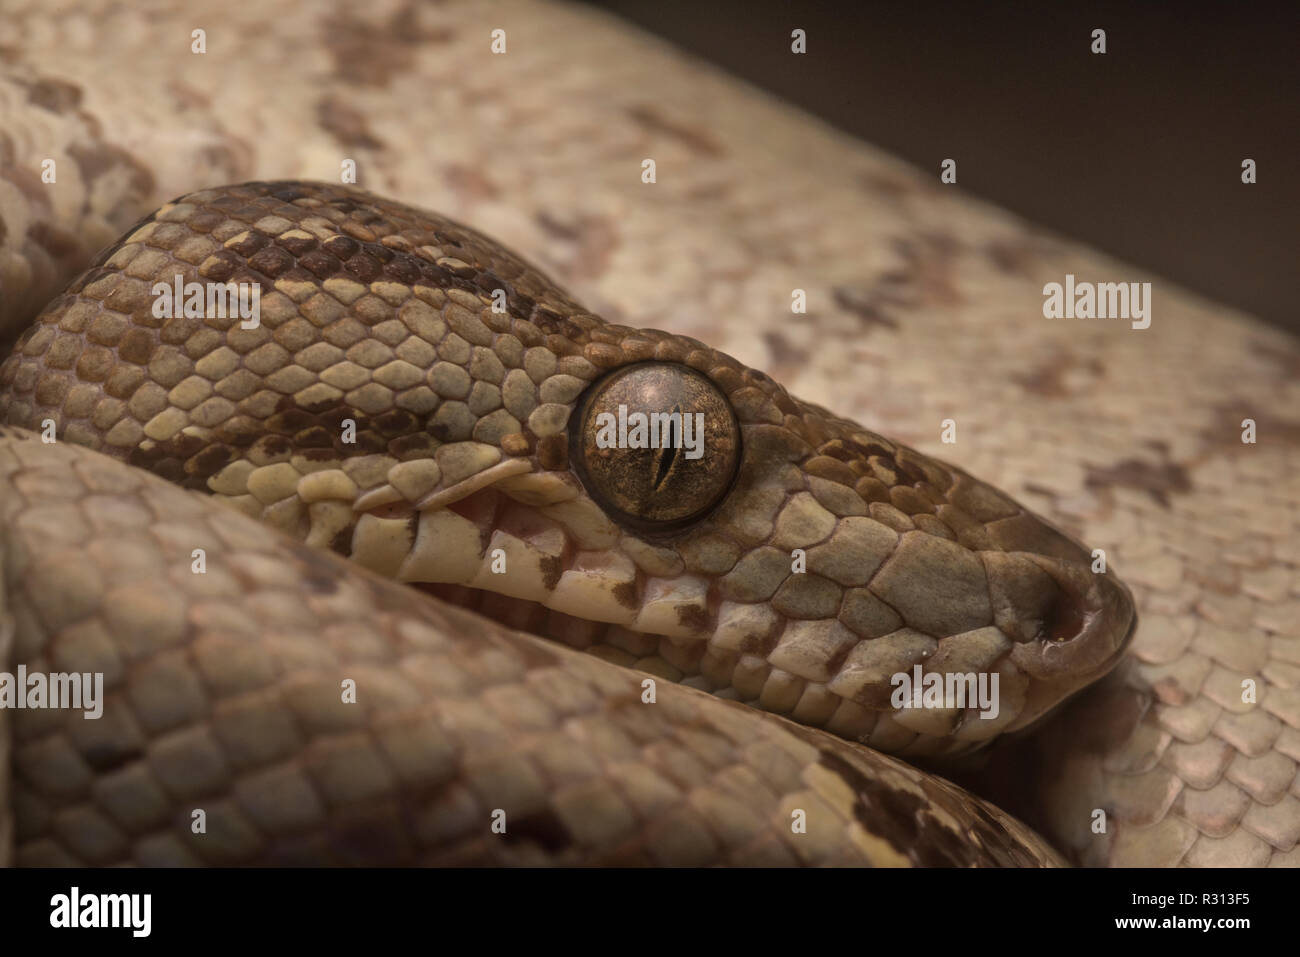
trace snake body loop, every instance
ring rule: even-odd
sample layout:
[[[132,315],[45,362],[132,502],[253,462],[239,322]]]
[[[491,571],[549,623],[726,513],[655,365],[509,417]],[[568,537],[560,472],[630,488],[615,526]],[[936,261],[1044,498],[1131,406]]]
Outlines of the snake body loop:
[[[1075,542],[984,482],[791,396],[774,380],[691,338],[605,323],[501,245],[455,222],[347,187],[278,181],[201,190],[163,206],[107,250],[34,321],[0,370],[7,593],[18,658],[33,668],[105,671],[107,715],[99,724],[16,715],[14,808],[19,862],[696,862],[1055,863],[1058,856],[1031,832],[988,804],[877,752],[940,760],[981,748],[1000,733],[1025,728],[1118,662],[1136,620],[1129,591]],[[628,409],[678,416],[655,446],[592,441],[588,409],[607,408],[609,434],[626,438]],[[257,318],[190,301],[190,293],[235,284],[260,290]],[[920,685],[969,677],[994,697],[923,700]],[[202,804],[220,824],[205,837],[187,834],[189,807]],[[589,653],[583,657],[510,629],[551,638]],[[896,695],[900,675],[917,679],[915,698]],[[375,578],[418,584],[443,602]],[[160,480],[210,495],[242,516]]]

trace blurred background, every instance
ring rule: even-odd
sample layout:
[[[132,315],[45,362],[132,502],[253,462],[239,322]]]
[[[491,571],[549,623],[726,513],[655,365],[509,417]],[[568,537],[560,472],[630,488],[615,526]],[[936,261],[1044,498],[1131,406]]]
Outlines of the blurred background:
[[[881,3],[704,2],[693,0],[592,0],[604,8],[935,174],[946,157],[958,160],[957,187],[1285,328],[1300,334],[1300,179],[1297,175],[1300,109],[1300,3],[1208,4],[1059,4]],[[790,33],[796,26],[807,31],[807,55],[792,56]],[[1257,161],[1257,184],[1242,185],[1244,158]],[[1106,30],[1106,54],[1091,53],[1093,29]]]

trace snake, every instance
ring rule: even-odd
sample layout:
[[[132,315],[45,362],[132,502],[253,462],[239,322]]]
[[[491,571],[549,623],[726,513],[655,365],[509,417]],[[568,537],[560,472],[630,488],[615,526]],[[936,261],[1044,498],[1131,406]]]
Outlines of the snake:
[[[605,320],[502,244],[454,220],[347,186],[277,178],[182,192],[141,219],[140,181],[113,176],[80,215],[87,239],[61,232],[37,185],[19,180],[0,207],[22,245],[5,263],[6,322],[24,329],[0,372],[0,543],[4,668],[104,675],[103,715],[0,708],[4,853],[16,864],[811,864],[942,865],[1294,863],[1297,837],[1294,607],[1296,488],[1286,461],[1293,428],[1262,402],[1297,354],[1288,338],[1169,293],[1152,331],[1159,357],[1112,345],[1114,332],[1048,333],[1014,357],[985,348],[976,367],[960,331],[972,296],[1098,261],[936,193],[872,154],[707,74],[739,142],[767,148],[773,123],[812,138],[905,225],[877,266],[862,265],[799,207],[844,197],[805,170],[779,213],[742,188],[668,194],[698,214],[656,237],[633,219],[643,273],[615,292],[589,282],[609,255],[608,212],[536,218],[544,260],[594,292],[601,313],[641,318],[683,309],[700,332],[741,353],[758,333],[770,370],[826,403],[801,402],[769,375],[683,332]],[[983,397],[1002,419],[984,427],[1033,464],[1016,497],[881,433],[939,395]],[[749,299],[701,294],[666,306],[661,287],[687,289],[679,263],[702,263],[713,283],[754,275],[737,255],[773,265],[776,288],[824,287],[822,313],[755,326]],[[700,410],[704,451],[600,447],[595,421],[638,403],[647,410]],[[622,108],[622,123],[700,161],[699,184],[729,149],[686,119],[716,106],[677,96]],[[898,707],[891,698],[899,675],[996,675],[997,708]],[[171,283],[260,288],[260,318],[154,311]],[[87,128],[74,83],[20,72],[6,81],[40,120]],[[1188,407],[1128,375],[1153,362],[1211,392],[1213,419],[1171,434]],[[330,135],[379,153],[382,138],[338,97],[318,113]],[[408,11],[353,41],[376,48],[414,21],[424,44],[445,46],[472,15],[458,10],[442,34]],[[623,69],[661,69],[663,50],[596,19]],[[733,247],[699,209],[732,209],[746,227]],[[923,317],[949,348],[916,349],[901,316]],[[459,192],[491,196],[492,181],[456,165]],[[814,241],[781,267],[788,220]],[[123,141],[98,155],[151,174]],[[847,347],[865,336],[904,347],[887,357]],[[1245,414],[1262,423],[1259,446],[1237,439]],[[490,202],[486,219],[517,234],[519,224]],[[553,43],[573,14],[546,8]],[[1207,335],[1237,343],[1213,356],[1198,347]],[[1077,401],[1090,408],[1089,420],[1059,419]],[[827,410],[845,404],[872,429]]]

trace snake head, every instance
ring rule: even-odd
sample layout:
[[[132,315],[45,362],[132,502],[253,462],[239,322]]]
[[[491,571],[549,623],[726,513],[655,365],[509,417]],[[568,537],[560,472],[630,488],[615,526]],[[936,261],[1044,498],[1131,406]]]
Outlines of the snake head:
[[[918,755],[952,754],[971,749],[1004,731],[1025,727],[1066,697],[1100,677],[1118,662],[1132,634],[1136,614],[1130,592],[1093,553],[1007,496],[961,470],[918,453],[788,394],[770,378],[696,342],[645,331],[628,332],[636,362],[615,367],[589,389],[570,424],[571,459],[588,495],[624,528],[624,546],[656,550],[663,571],[638,572],[633,591],[640,616],[654,603],[676,610],[676,620],[661,612],[659,656],[696,684],[889,751]],[[622,421],[607,413],[616,406],[624,417],[697,408],[707,451],[693,461],[680,451],[665,472],[663,451],[602,448],[600,426]],[[677,353],[678,363],[643,358]]]
[[[961,752],[1028,723],[1117,663],[1136,619],[1129,591],[1084,548],[986,483],[789,395],[769,377],[687,336],[610,324],[586,311],[536,269],[485,236],[450,220],[342,186],[304,183],[253,183],[204,191],[168,203],[108,250],[37,319],[0,370],[0,419],[94,447],[211,494],[290,533],[519,628],[893,752],[926,755]],[[213,288],[260,291],[258,317],[211,311]]]

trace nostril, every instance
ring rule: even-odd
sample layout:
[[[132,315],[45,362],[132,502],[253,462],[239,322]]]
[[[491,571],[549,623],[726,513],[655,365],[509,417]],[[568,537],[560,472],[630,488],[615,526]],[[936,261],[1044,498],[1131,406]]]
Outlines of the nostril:
[[[1123,608],[1109,597],[1115,586],[1105,575],[1094,575],[1085,564],[1029,553],[981,553],[988,574],[995,625],[1016,642],[1012,660],[1034,676],[1059,680],[1068,674],[1093,675],[1098,668],[1113,664],[1123,638],[1113,633],[1120,627]]]
[[[1018,643],[1035,642],[1061,643],[1076,637],[1085,627],[1086,615],[1083,597],[1088,583],[1072,581],[1052,566],[1061,566],[1060,562],[1023,553],[983,552],[981,556],[988,578],[994,625]]]
[[[1069,593],[1056,586],[1054,593],[1046,599],[1037,639],[1044,642],[1065,642],[1077,637],[1084,629],[1086,616],[1081,596]]]

